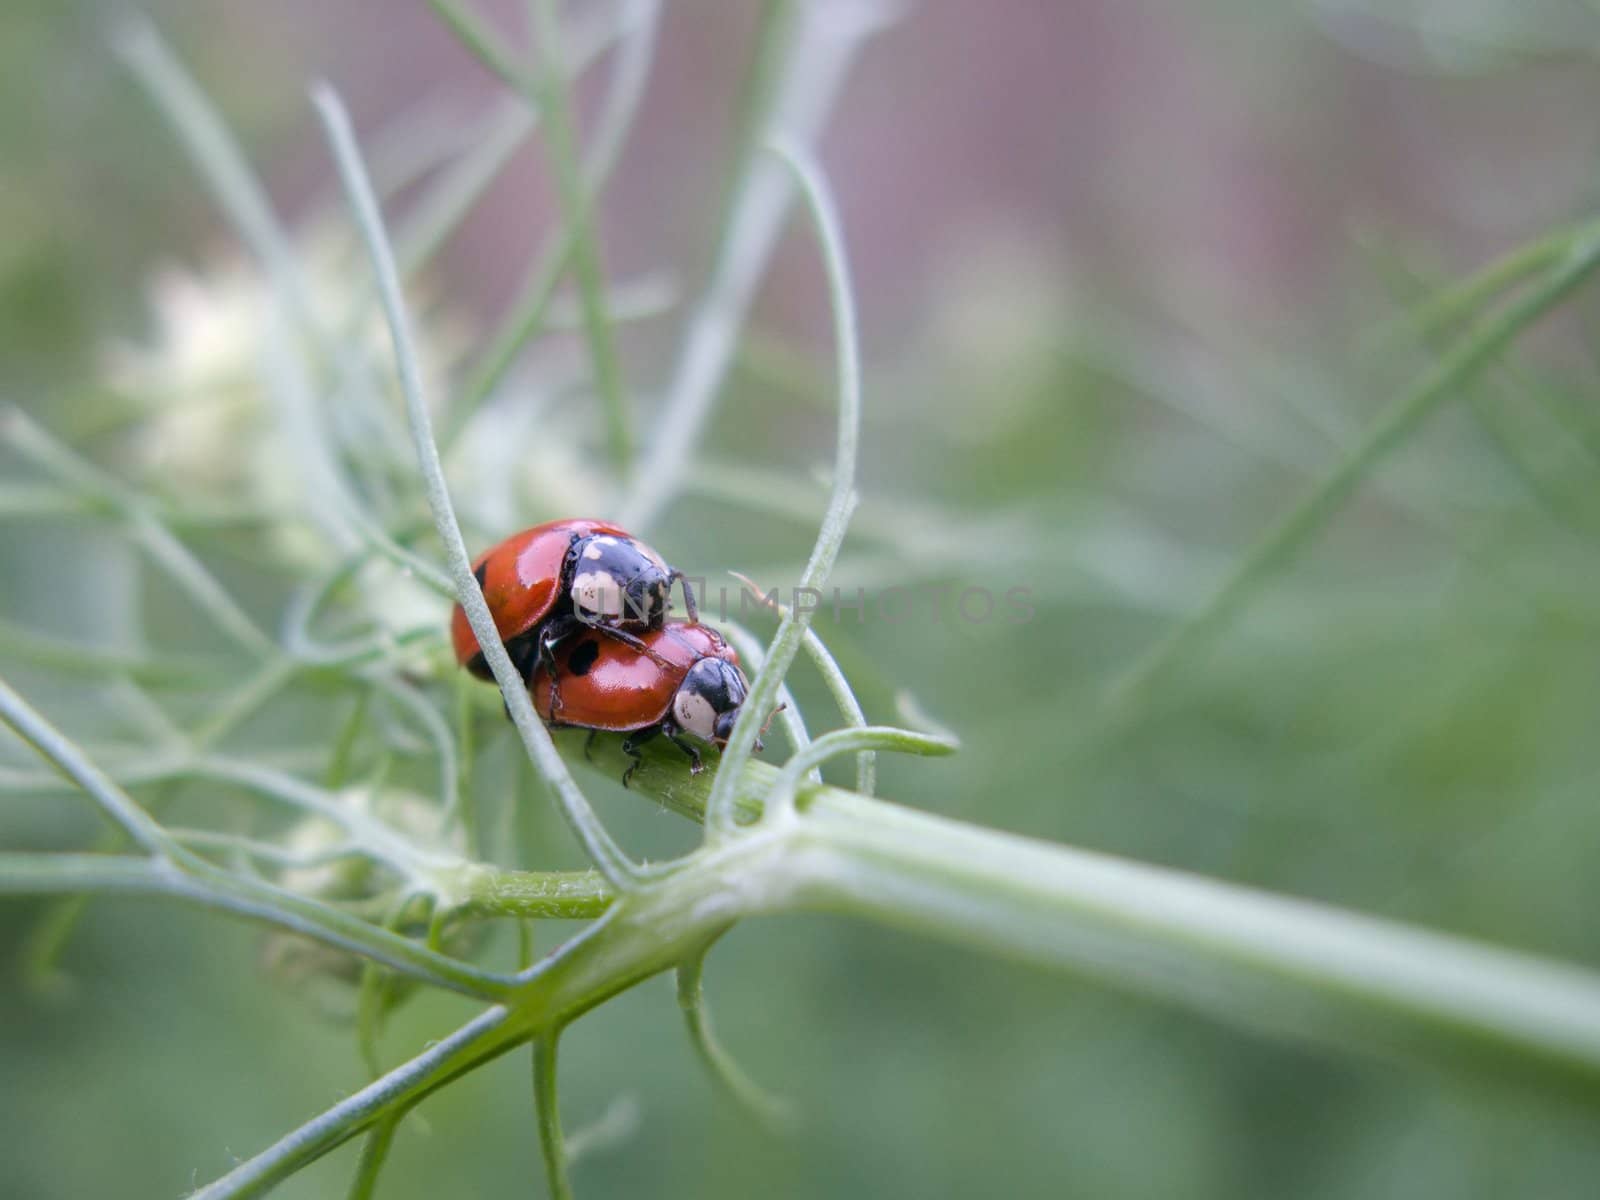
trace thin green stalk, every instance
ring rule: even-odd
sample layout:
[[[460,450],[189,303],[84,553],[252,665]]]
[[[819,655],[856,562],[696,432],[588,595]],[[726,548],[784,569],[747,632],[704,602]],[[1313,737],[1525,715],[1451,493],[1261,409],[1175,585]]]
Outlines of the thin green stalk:
[[[569,1168],[590,1156],[614,1149],[624,1144],[637,1133],[640,1123],[640,1113],[638,1101],[634,1095],[626,1093],[613,1099],[599,1116],[566,1135],[566,1155]]]
[[[457,886],[458,896],[452,912],[463,918],[512,918],[523,920],[539,918],[587,919],[601,916],[615,900],[615,894],[595,871],[524,871],[494,870],[471,867]]]
[[[303,333],[316,332],[309,291],[300,271],[289,236],[277,220],[264,187],[249,167],[246,157],[207,98],[147,19],[131,20],[117,40],[118,51],[166,115],[219,204],[282,294],[289,298]]]
[[[161,860],[146,856],[105,853],[60,853],[0,852],[0,895],[89,895],[107,893],[158,893],[167,890],[167,868]]]
[[[457,743],[460,749],[460,766],[457,784],[457,794],[460,800],[455,817],[463,832],[468,853],[475,857],[483,857],[484,848],[476,795],[473,785],[473,771],[477,758],[472,710],[472,697],[468,689],[477,687],[477,683],[464,672],[458,672],[453,681],[454,713]]]
[[[510,369],[524,345],[548,325],[558,283],[573,262],[582,230],[569,219],[552,232],[540,249],[527,283],[493,333],[451,408],[442,441],[447,455],[468,423]],[[610,178],[641,105],[654,47],[658,5],[653,1],[632,7],[643,19],[628,36],[612,75],[589,155],[583,167],[582,180],[587,205],[591,206]]]
[[[441,822],[446,825],[458,819],[460,803],[458,754],[453,734],[440,711],[399,675],[389,670],[372,671],[372,678],[378,690],[410,715],[423,729],[437,753],[439,781],[439,800],[442,807]]]
[[[506,48],[504,39],[494,31],[479,17],[457,0],[428,0],[431,7],[469,51],[508,86],[519,94],[526,94],[532,85],[531,73]]]
[[[453,866],[456,860],[443,854],[424,852],[373,815],[293,775],[264,766],[215,757],[199,757],[184,764],[180,773],[189,777],[234,784],[329,822],[362,847],[362,852],[407,876],[421,875],[435,868]]]
[[[381,1121],[374,1126],[362,1146],[356,1172],[347,1195],[347,1200],[371,1200],[376,1194],[377,1182],[392,1146],[401,1113]]]
[[[735,125],[727,170],[714,229],[729,228],[740,188],[749,171],[751,161],[759,152],[771,118],[784,65],[795,33],[796,0],[762,0],[748,67],[741,81],[739,94],[734,105]]]
[[[1368,337],[1371,352],[1381,352],[1403,342],[1424,345],[1444,331],[1473,315],[1491,300],[1511,288],[1558,265],[1577,245],[1600,233],[1600,227],[1592,223],[1559,230],[1515,250],[1446,289],[1442,289]]]
[[[96,511],[92,500],[71,489],[8,482],[0,485],[0,518],[11,519],[48,516],[86,515]]]
[[[227,871],[200,860],[180,866],[164,859],[102,854],[0,853],[0,894],[33,895],[109,893],[164,896],[263,922],[387,966],[411,978],[481,999],[492,1000],[504,996],[515,982],[512,977],[485,971],[436,952],[333,907]]]
[[[568,1175],[565,1138],[562,1132],[559,1108],[557,1066],[557,1056],[559,1032],[551,1030],[533,1040],[532,1072],[539,1136],[549,1192],[552,1200],[571,1200],[573,1193]]]
[[[311,626],[321,611],[339,590],[348,584],[375,554],[383,554],[381,547],[370,544],[348,558],[319,582],[297,588],[288,601],[281,621],[280,638],[286,653],[306,666],[325,669],[353,668],[368,660],[393,657],[394,651],[406,646],[431,640],[443,640],[445,632],[437,620],[396,632],[385,628],[334,643],[320,641],[311,632]],[[445,598],[453,600],[454,590],[448,578],[430,563],[427,569],[433,578],[421,580]]]
[[[64,990],[71,985],[70,976],[58,965],[66,948],[88,908],[91,898],[88,894],[76,894],[54,901],[29,931],[23,942],[20,958],[22,964],[21,975],[27,988],[40,996]]]
[[[1350,498],[1365,477],[1445,400],[1456,395],[1529,325],[1555,307],[1600,267],[1600,234],[1599,230],[1570,248],[1563,264],[1538,285],[1440,359],[1437,365],[1413,390],[1397,399],[1380,415],[1350,454],[1251,548],[1205,604],[1166,635],[1120,678],[1108,695],[1109,710],[1115,715],[1125,715],[1167,674],[1206,639],[1230,623],[1248,605],[1256,588],[1288,563]]]
[[[391,977],[375,963],[369,960],[363,963],[357,992],[356,1013],[357,1044],[370,1077],[375,1079],[382,1074],[379,1041],[384,1010],[384,990]],[[403,891],[393,898],[390,909],[382,924],[383,928],[399,933],[414,896]],[[374,1138],[384,1130],[381,1125],[374,1133]],[[387,1146],[378,1149],[380,1154],[387,1154]],[[370,1137],[367,1149],[373,1149]]]
[[[625,479],[632,464],[631,418],[610,316],[594,211],[595,197],[580,175],[567,67],[563,59],[562,34],[554,0],[540,0],[536,5],[540,63],[535,94],[546,124],[545,142],[561,205],[563,222],[576,234],[571,261],[579,288],[585,329],[597,389],[604,413],[608,448],[615,470]]]
[[[417,204],[396,239],[396,252],[403,276],[409,276],[431,257],[459,225],[522,144],[537,127],[539,115],[522,94],[528,82],[525,78],[515,97],[508,97],[482,134],[473,140],[472,147]],[[581,74],[626,32],[626,23],[608,25],[599,35],[581,40],[572,54],[571,68],[574,75]],[[484,37],[492,37],[487,30],[481,31]]]
[[[821,172],[803,149],[779,142],[771,149],[796,177],[815,225],[827,271],[834,318],[839,396],[835,456],[831,494],[813,551],[801,577],[800,588],[820,591],[826,583],[857,502],[855,481],[860,432],[860,373],[853,294],[843,240],[833,199]],[[709,839],[726,838],[733,831],[736,781],[777,694],[778,689],[801,645],[814,611],[795,607],[780,621],[766,660],[756,675],[727,746],[710,799],[706,827]]]
[[[215,702],[211,715],[190,736],[191,747],[197,750],[206,748],[220,741],[277,695],[296,674],[296,663],[279,656],[264,663],[236,689]]]
[[[538,115],[516,98],[507,98],[495,113],[481,136],[418,202],[396,236],[396,255],[402,277],[410,277],[427,262],[458,228],[537,127]]]
[[[708,285],[684,332],[681,351],[644,457],[619,516],[623,526],[642,532],[655,522],[676,494],[697,448],[738,345],[740,330],[783,227],[795,191],[791,174],[762,155],[751,155],[742,178],[734,185]],[[851,66],[867,38],[890,19],[892,5],[825,0],[797,6],[797,26],[773,88],[776,96],[760,140],[778,136],[797,148],[814,143]]]
[[[855,728],[864,728],[866,724],[865,714],[852,688],[836,660],[813,629],[806,629],[803,646],[816,667],[846,723]],[[876,753],[872,750],[862,750],[857,756],[857,792],[870,796],[876,791]],[[754,581],[739,572],[730,572],[765,605],[772,608],[782,618],[786,613],[786,607],[764,593]]]
[[[295,334],[324,358],[336,363],[346,393],[368,396],[373,389],[352,386],[364,375],[362,366],[345,345],[323,328],[291,239],[275,215],[265,189],[251,169],[247,157],[208,98],[183,67],[147,19],[131,21],[118,40],[119,52],[163,111],[221,207],[267,275],[282,310],[293,323]],[[295,447],[294,459],[315,498],[306,513],[336,544],[348,547],[354,537],[348,526],[360,510],[349,495],[319,410],[310,397],[311,389],[298,353],[286,352],[271,357],[285,386],[270,389],[280,408],[280,421]]]
[[[250,653],[263,658],[277,653],[275,646],[216,579],[135,493],[122,483],[66,446],[23,412],[13,408],[0,412],[0,439],[24,457],[76,489],[88,494],[124,520],[144,554],[225,634]]]
[[[786,762],[771,793],[765,800],[766,811],[773,820],[780,820],[792,813],[798,788],[809,770],[841,754],[859,752],[866,749],[905,753],[922,756],[941,756],[954,753],[958,747],[954,740],[886,726],[866,726],[830,732],[820,737]]]
[[[220,679],[237,670],[237,660],[196,658],[181,655],[150,657],[138,653],[88,645],[54,637],[0,618],[0,649],[9,657],[65,674],[101,677],[110,671],[138,679],[161,681],[191,681],[199,679]]]
[[[209,571],[170,530],[146,512],[131,513],[134,539],[144,552],[220,631],[226,634],[247,652],[260,659],[277,655],[277,647]]]
[[[168,831],[179,844],[195,849],[227,850],[283,868],[306,869],[322,866],[352,858],[373,858],[369,852],[354,843],[347,843],[308,853],[299,853],[286,849],[279,843],[254,839],[238,834],[206,829],[197,829],[173,826]]]
[[[778,690],[777,699],[781,707],[776,719],[784,728],[792,752],[798,751],[811,743],[811,738],[797,701],[788,685],[785,681]],[[718,626],[740,656],[744,669],[748,672],[758,672],[765,661],[765,648],[750,631],[732,621],[721,620]],[[814,776],[820,783],[820,771]]]
[[[713,1079],[735,1103],[748,1111],[770,1130],[776,1132],[785,1131],[794,1124],[794,1113],[791,1105],[781,1097],[773,1095],[749,1077],[715,1037],[704,993],[703,978],[707,948],[703,948],[683,962],[677,970],[677,996],[692,1044]]]
[[[328,132],[342,178],[373,263],[388,323],[427,498],[455,589],[528,754],[554,792],[570,828],[597,867],[617,891],[625,890],[637,877],[637,870],[603,826],[560,758],[500,640],[464,544],[445,481],[410,332],[398,275],[379,211],[344,108],[330,88],[319,87],[314,98]]]
[[[25,742],[58,771],[85,792],[136,845],[158,858],[180,861],[191,859],[192,855],[176,843],[166,831],[44,717],[23,699],[4,679],[0,679],[0,718]]]
[[[528,1036],[512,1027],[507,1008],[493,1007],[407,1063],[364,1088],[210,1184],[192,1193],[189,1200],[239,1200],[264,1194],[306,1165],[383,1120],[402,1112],[451,1079],[513,1048]]]

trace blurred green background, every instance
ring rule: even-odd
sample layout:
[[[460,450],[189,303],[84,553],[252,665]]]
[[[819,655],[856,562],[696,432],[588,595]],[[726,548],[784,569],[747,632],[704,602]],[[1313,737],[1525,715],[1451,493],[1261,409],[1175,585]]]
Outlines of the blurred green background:
[[[1436,359],[1437,345],[1364,353],[1368,335],[1442,282],[1597,206],[1600,9],[1561,3],[943,3],[927,0],[869,45],[822,144],[854,258],[868,371],[862,512],[835,579],[839,587],[1025,587],[1037,608],[1032,622],[936,620],[821,622],[873,718],[891,719],[901,689],[964,739],[952,762],[884,762],[882,794],[947,816],[1145,859],[1599,967],[1600,401],[1591,342],[1600,303],[1583,293],[1407,442],[1245,614],[1112,727],[1103,722],[1106,690],[1345,449],[1382,404]],[[624,1097],[641,1115],[636,1134],[576,1168],[583,1196],[1594,1196],[1600,1133],[1593,1107],[1466,1071],[1438,1074],[1233,1032],[1156,1004],[833,919],[796,917],[743,925],[714,952],[706,980],[724,1039],[758,1077],[796,1099],[805,1125],[791,1142],[766,1139],[712,1091],[689,1050],[668,981],[647,983],[580,1023],[562,1045],[563,1109],[573,1130]],[[262,975],[257,930],[162,903],[98,901],[64,955],[69,994],[30,995],[13,968],[43,906],[0,906],[0,1192],[21,1199],[181,1195],[363,1082],[353,1036]],[[107,345],[151,336],[151,275],[167,263],[204,273],[232,238],[156,113],[105,48],[121,5],[10,0],[0,28],[0,395],[64,432],[93,426]],[[209,5],[171,0],[147,8],[239,131],[285,212],[302,219],[331,195],[331,170],[303,90],[323,76],[347,94],[364,139],[433,111],[479,111],[494,89],[420,3]],[[770,587],[798,574],[822,500],[803,489],[798,519],[773,513],[777,478],[803,482],[830,454],[828,308],[811,244],[796,236],[781,251],[752,323],[750,360],[722,398],[698,494],[676,504],[651,540],[694,575],[742,569]],[[672,0],[647,107],[604,208],[608,266],[619,278],[665,267],[691,294],[702,277],[752,21],[708,0]],[[543,1192],[525,1063],[519,1054],[432,1099],[400,1137],[383,1196],[500,1196]],[[84,642],[118,644],[137,588],[92,522],[8,520],[0,530],[0,617]],[[535,152],[498,184],[432,275],[433,295],[470,341],[502,307],[552,210]],[[95,826],[83,802],[6,797],[0,832],[7,847],[87,845]],[[687,829],[601,782],[604,812],[628,846],[657,855],[687,845]],[[667,375],[681,313],[628,332],[628,377],[645,409]],[[79,731],[99,719],[83,692],[0,651],[0,672]],[[463,1002],[430,994],[401,1011],[384,1046],[405,1057],[468,1015]],[[344,1152],[282,1188],[285,1197],[340,1195],[353,1157]],[[526,841],[572,859],[527,779]],[[316,721],[305,711],[263,723],[265,744]],[[809,712],[828,707],[803,666],[794,681]],[[262,584],[251,608],[270,621],[282,596]]]

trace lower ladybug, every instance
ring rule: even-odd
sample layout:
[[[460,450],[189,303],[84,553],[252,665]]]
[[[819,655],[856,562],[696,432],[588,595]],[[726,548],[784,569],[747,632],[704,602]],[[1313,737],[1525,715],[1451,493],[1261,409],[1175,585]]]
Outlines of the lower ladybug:
[[[668,566],[656,551],[617,526],[593,520],[567,519],[543,524],[513,535],[482,554],[474,564],[474,574],[481,587],[498,632],[520,674],[527,677],[537,663],[553,666],[555,647],[583,626],[598,628],[637,651],[649,653],[634,632],[659,629],[665,621],[673,582],[681,582],[689,621],[697,621],[696,601],[683,573]],[[473,674],[487,680],[493,678],[460,603],[452,612],[452,640],[457,660]]]
[[[642,650],[593,634],[570,640],[556,655],[555,677],[560,679],[560,710],[555,712],[553,675],[542,665],[537,668],[529,684],[535,709],[550,726],[630,733],[622,748],[633,760],[622,778],[625,786],[641,760],[637,747],[657,735],[664,735],[689,756],[692,774],[704,770],[699,750],[684,735],[721,747],[731,734],[748,690],[736,653],[717,632],[706,626],[675,621],[641,635]]]

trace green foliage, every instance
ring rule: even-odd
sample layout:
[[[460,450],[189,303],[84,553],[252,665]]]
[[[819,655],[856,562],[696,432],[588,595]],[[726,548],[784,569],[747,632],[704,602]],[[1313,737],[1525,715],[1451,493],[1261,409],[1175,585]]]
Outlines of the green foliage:
[[[218,116],[150,29],[127,33],[122,52],[165,111],[268,281],[276,329],[261,335],[275,384],[260,470],[292,476],[288,489],[245,476],[222,506],[199,480],[139,478],[135,464],[106,465],[15,409],[0,422],[0,443],[27,472],[0,497],[14,520],[67,515],[113,528],[164,599],[199,621],[141,630],[111,649],[0,627],[0,643],[38,690],[0,680],[0,717],[50,770],[6,764],[0,789],[17,796],[87,795],[112,829],[92,850],[37,848],[0,853],[0,893],[60,897],[32,938],[31,976],[48,981],[89,897],[160,895],[271,926],[269,968],[342,997],[373,1081],[193,1193],[212,1198],[258,1195],[362,1137],[349,1196],[382,1195],[382,1171],[418,1104],[513,1050],[530,1047],[537,1132],[552,1196],[572,1195],[569,1160],[590,1137],[563,1132],[556,1063],[564,1034],[599,1005],[671,970],[691,1044],[722,1091],[777,1132],[794,1132],[795,1111],[757,1086],[711,1032],[704,978],[708,950],[748,917],[834,912],[1197,1009],[1243,1029],[1524,1081],[1592,1103],[1600,1091],[1600,977],[1573,966],[1126,858],[997,832],[873,799],[879,755],[947,756],[953,737],[878,724],[802,608],[779,608],[776,633],[753,653],[750,700],[715,770],[697,778],[658,747],[633,775],[633,792],[701,827],[699,842],[665,862],[641,862],[612,833],[568,764],[616,778],[625,762],[618,740],[547,731],[499,642],[467,554],[480,508],[454,457],[523,346],[548,329],[559,283],[573,277],[616,505],[642,527],[694,494],[696,445],[734,361],[745,312],[796,195],[819,237],[834,319],[837,419],[825,507],[756,465],[718,503],[819,524],[799,586],[822,589],[836,570],[857,505],[863,403],[853,290],[841,222],[809,144],[852,55],[877,18],[827,24],[769,6],[715,269],[693,315],[654,436],[637,440],[613,336],[618,316],[595,234],[594,207],[636,111],[655,35],[655,4],[630,5],[597,45],[618,47],[612,94],[588,159],[578,156],[570,78],[600,52],[564,52],[554,4],[538,4],[538,61],[531,65],[463,7],[441,0],[434,7],[531,108],[507,110],[489,141],[462,157],[394,236],[343,105],[326,86],[314,92],[372,276],[329,316],[296,233],[282,226]],[[1205,640],[1224,632],[1434,412],[1504,359],[1523,329],[1567,299],[1600,262],[1600,237],[1588,226],[1544,238],[1428,301],[1382,338],[1451,338],[1421,381],[1379,414],[1312,488],[1135,667],[1109,713],[1075,736],[1086,754],[1114,749]],[[521,300],[449,399],[436,394],[407,286],[538,120],[543,129],[563,208]],[[383,1029],[403,1000],[425,988],[469,997],[482,1011],[405,1062],[383,1068]],[[505,920],[585,922],[550,951],[504,970],[485,967],[487,925]],[[919,509],[865,521],[867,538],[921,542],[934,563],[987,539]],[[583,860],[521,871],[515,827],[548,794]],[[501,690],[498,697],[458,677],[444,639],[448,600],[462,602]],[[1028,730],[989,729],[969,741],[974,796],[1006,793],[1001,759]],[[812,736],[787,680],[804,649],[844,727]],[[751,758],[761,728],[781,701],[790,754],[780,767]],[[218,530],[248,538],[257,576],[195,547]],[[820,769],[840,755],[857,756],[854,790],[825,785]],[[385,317],[389,360],[368,339],[374,295]],[[280,753],[238,734],[282,722]],[[229,800],[191,811],[186,792]]]

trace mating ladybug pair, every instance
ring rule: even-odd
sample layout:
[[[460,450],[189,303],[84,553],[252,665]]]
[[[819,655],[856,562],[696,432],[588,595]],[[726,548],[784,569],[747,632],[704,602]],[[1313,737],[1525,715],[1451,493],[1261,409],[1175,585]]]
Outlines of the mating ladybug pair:
[[[510,537],[483,554],[473,566],[497,630],[515,667],[527,682],[536,711],[549,726],[631,733],[622,748],[634,758],[623,783],[639,762],[638,745],[664,734],[689,756],[692,773],[704,769],[699,752],[685,734],[719,746],[726,744],[748,689],[735,652],[715,630],[700,624],[693,594],[682,572],[670,568],[654,550],[619,527],[597,521],[570,519],[543,524]],[[452,614],[452,639],[458,661],[479,678],[493,679],[461,605]],[[681,583],[689,621],[667,621],[672,583]]]

